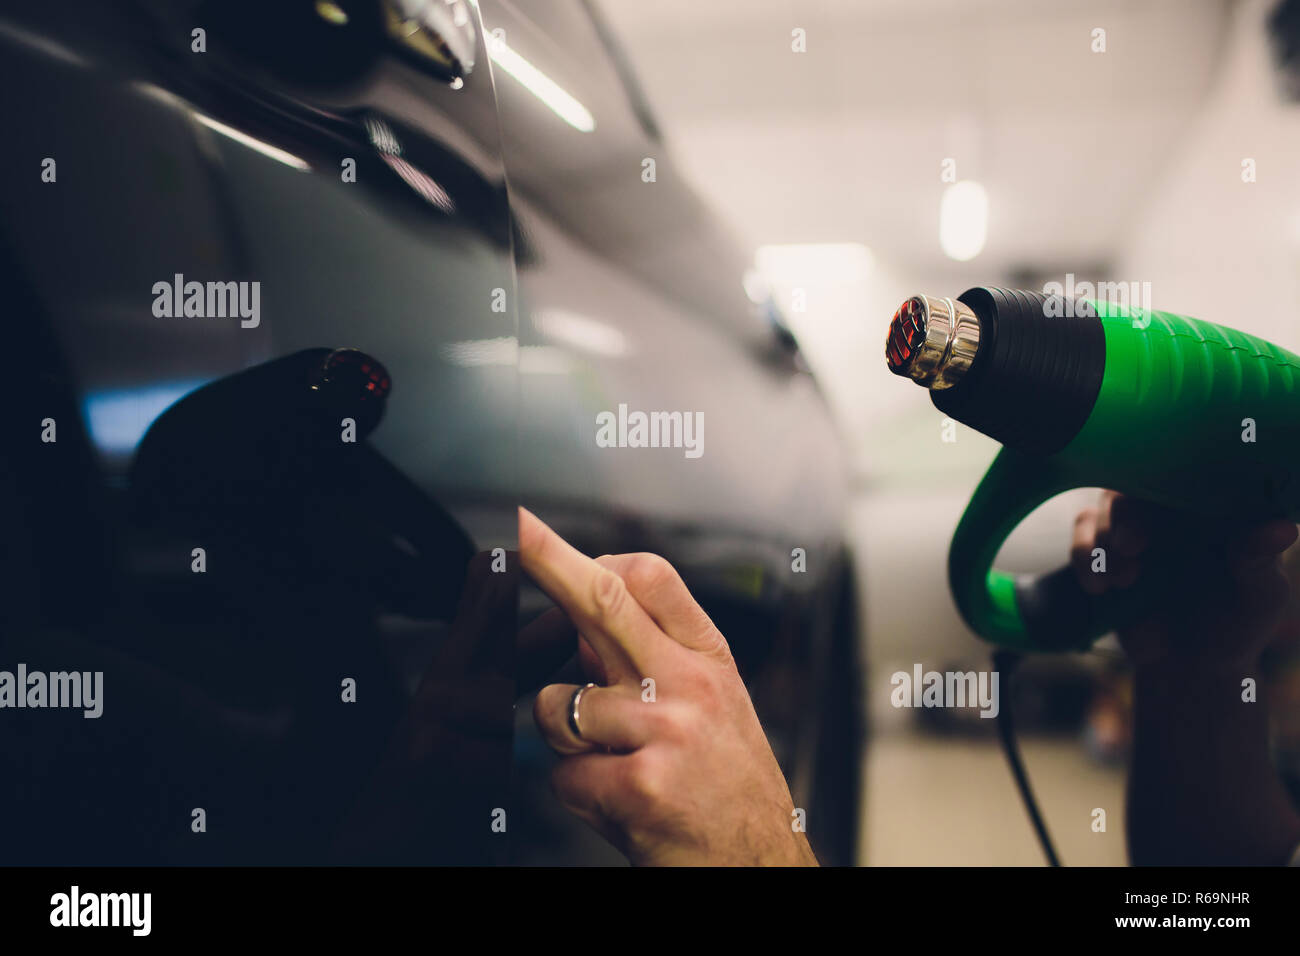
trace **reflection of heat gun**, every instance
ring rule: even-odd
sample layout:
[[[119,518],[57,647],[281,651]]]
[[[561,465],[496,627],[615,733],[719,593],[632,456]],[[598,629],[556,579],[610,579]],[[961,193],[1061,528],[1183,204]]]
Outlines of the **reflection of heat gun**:
[[[934,405],[947,415],[1000,441],[1004,446],[977,489],[955,533],[949,556],[949,580],[959,609],[969,625],[984,638],[1004,646],[1029,650],[1079,649],[1130,618],[1162,583],[1154,572],[1141,587],[1094,597],[1084,594],[1070,568],[1019,579],[990,567],[1004,540],[1026,515],[1048,498],[1075,487],[1104,487],[1208,518],[1300,520],[1300,357],[1258,338],[1193,318],[1027,292],[977,287],[954,299],[913,296],[897,310],[885,346],[889,368],[929,388]]]
[[[238,559],[224,562],[227,573],[243,575],[233,587],[239,594],[260,595],[257,579],[273,575],[284,584],[292,612],[310,589],[333,601],[340,579],[355,593],[372,592],[384,606],[418,617],[452,618],[463,587],[467,564],[475,550],[472,540],[448,510],[367,441],[382,420],[393,384],[380,361],[355,349],[315,348],[293,353],[219,379],[185,396],[157,418],[142,441],[131,472],[137,523],[196,540],[227,539],[227,550],[243,552]]]

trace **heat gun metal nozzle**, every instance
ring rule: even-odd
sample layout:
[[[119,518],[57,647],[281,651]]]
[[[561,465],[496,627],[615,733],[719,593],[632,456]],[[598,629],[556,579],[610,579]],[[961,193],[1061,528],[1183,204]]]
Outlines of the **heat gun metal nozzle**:
[[[889,368],[894,374],[910,377],[919,384],[931,390],[947,389],[956,384],[970,367],[979,348],[980,324],[974,312],[962,302],[954,299],[916,295],[906,300],[895,313],[890,324],[885,350]]]
[[[1106,367],[1106,338],[1101,318],[1080,302],[1055,319],[1046,293],[975,286],[954,298],[913,295],[894,313],[886,344],[886,357],[891,371],[926,387],[937,410],[1017,451],[1051,454],[1067,445],[1089,419]]]

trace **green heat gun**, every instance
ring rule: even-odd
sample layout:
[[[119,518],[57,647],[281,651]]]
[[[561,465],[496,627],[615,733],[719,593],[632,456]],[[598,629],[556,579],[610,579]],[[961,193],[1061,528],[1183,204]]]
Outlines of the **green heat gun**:
[[[1197,584],[1188,580],[1160,580],[1159,562],[1147,561],[1140,586],[1088,596],[1069,566],[1048,574],[1015,576],[991,567],[1002,544],[1019,522],[1045,500],[1074,487],[1102,487],[1212,519],[1288,519],[1300,523],[1300,357],[1257,337],[1197,319],[1109,302],[994,288],[973,288],[955,299],[913,295],[894,313],[885,346],[890,370],[929,389],[935,407],[1004,445],[976,490],[954,534],[949,555],[949,582],[962,617],[977,634],[993,643],[1020,650],[1081,650],[1140,611],[1156,590],[1172,596]]]

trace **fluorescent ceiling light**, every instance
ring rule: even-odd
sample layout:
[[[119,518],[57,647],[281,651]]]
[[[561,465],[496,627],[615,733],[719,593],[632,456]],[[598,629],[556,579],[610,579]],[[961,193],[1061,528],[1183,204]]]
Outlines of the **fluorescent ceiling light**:
[[[962,181],[949,185],[942,196],[940,212],[940,244],[945,254],[954,260],[965,261],[972,259],[980,253],[984,247],[987,235],[988,213],[988,196],[983,186],[973,181]]]
[[[491,59],[554,112],[572,126],[582,132],[591,132],[595,125],[594,117],[582,104],[550,78],[501,39],[489,36],[487,44]]]

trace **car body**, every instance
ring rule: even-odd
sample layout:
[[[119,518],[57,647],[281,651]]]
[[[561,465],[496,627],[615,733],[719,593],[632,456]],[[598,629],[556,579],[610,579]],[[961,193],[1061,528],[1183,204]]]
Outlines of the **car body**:
[[[745,291],[746,258],[683,179],[594,9],[576,0],[540,4],[278,3],[133,0],[7,11],[0,18],[3,112],[18,135],[0,189],[0,254],[11,334],[8,607],[1,665],[103,673],[102,716],[18,710],[0,737],[16,759],[8,813],[29,822],[8,852],[19,863],[606,863],[618,858],[561,811],[544,786],[551,758],[532,728],[518,630],[546,605],[514,568],[517,506],[526,505],[588,554],[651,550],[669,558],[727,636],[824,860],[852,861],[860,778],[856,601],[845,531],[845,458],[823,397],[771,303]],[[698,456],[686,447],[602,447],[597,428],[621,408],[704,421]],[[593,128],[577,128],[538,96],[520,59],[588,110]]]

